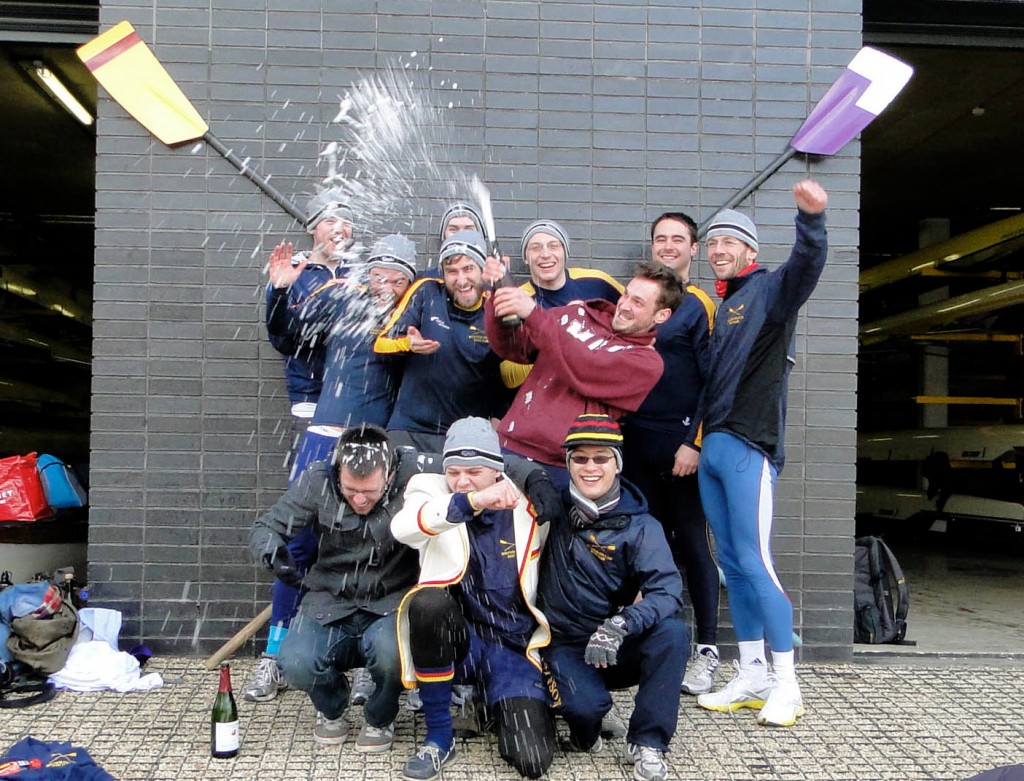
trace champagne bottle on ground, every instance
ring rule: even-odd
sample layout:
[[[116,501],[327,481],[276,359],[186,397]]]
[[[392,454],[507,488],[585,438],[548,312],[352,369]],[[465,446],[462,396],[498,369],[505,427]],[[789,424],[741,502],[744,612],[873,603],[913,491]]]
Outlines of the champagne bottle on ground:
[[[211,721],[211,755],[215,758],[234,758],[238,753],[240,743],[238,713],[232,691],[229,664],[225,662],[220,664],[220,679],[218,691],[213,706]]]

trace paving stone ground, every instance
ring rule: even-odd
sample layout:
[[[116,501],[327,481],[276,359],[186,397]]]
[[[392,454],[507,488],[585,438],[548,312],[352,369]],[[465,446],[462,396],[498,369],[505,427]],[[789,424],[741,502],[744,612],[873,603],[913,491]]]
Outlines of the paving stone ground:
[[[710,779],[756,781],[803,779],[933,781],[959,781],[991,767],[1024,763],[1024,664],[986,667],[939,661],[933,664],[802,665],[798,668],[808,714],[792,729],[759,728],[752,710],[729,715],[701,711],[685,694],[680,708],[678,729],[669,754],[670,778],[685,781]],[[271,703],[249,704],[238,698],[243,739],[241,755],[229,761],[209,758],[209,715],[218,675],[204,670],[201,658],[157,657],[146,668],[164,675],[169,685],[153,691],[129,694],[64,692],[48,704],[0,712],[0,749],[28,735],[45,740],[66,740],[88,749],[99,765],[121,781],[180,781],[248,779],[395,779],[423,735],[422,717],[403,709],[397,720],[395,746],[389,754],[366,755],[355,752],[351,742],[363,723],[361,709],[353,710],[350,738],[342,747],[321,747],[312,740],[314,710],[304,694],[288,690]],[[514,781],[520,777],[498,757],[493,736],[458,741],[458,760],[443,771],[443,781]],[[552,781],[632,778],[632,767],[620,764],[615,750],[594,756],[561,751],[546,776]],[[235,659],[231,670],[237,692],[253,670],[254,660]],[[616,695],[616,710],[625,718],[631,711],[631,692]],[[560,737],[566,737],[564,724],[559,721]]]

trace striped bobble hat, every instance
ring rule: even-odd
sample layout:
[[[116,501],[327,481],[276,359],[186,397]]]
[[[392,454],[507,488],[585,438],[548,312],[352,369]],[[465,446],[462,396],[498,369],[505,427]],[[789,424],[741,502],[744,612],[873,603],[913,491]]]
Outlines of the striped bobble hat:
[[[756,252],[759,248],[757,229],[753,222],[745,215],[733,209],[724,209],[714,216],[705,234],[705,240],[721,235],[733,237],[745,243]]]
[[[479,265],[481,269],[485,266],[488,253],[486,242],[483,236],[479,231],[471,230],[465,230],[455,233],[443,242],[439,255],[439,266],[443,269],[446,262],[451,258],[458,256],[464,256],[469,258]]]
[[[461,216],[469,217],[473,222],[476,230],[482,232],[483,228],[483,221],[477,209],[470,205],[463,202],[456,202],[449,207],[442,216],[440,226],[440,240],[443,244],[446,238],[447,227],[450,220],[456,217]]]
[[[594,445],[610,447],[617,450],[622,448],[624,439],[618,423],[606,414],[585,413],[576,418],[570,427],[562,447],[571,450],[582,445]]]
[[[530,239],[535,235],[539,233],[545,233],[559,240],[563,247],[564,253],[564,257],[567,262],[570,257],[570,238],[566,230],[558,223],[552,220],[538,220],[528,225],[523,234],[521,245],[521,253],[523,261],[526,262],[526,252]]]

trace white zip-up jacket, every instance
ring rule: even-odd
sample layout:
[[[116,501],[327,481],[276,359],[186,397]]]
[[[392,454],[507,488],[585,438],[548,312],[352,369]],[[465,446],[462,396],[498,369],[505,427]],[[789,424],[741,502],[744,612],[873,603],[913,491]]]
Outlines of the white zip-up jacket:
[[[404,597],[398,609],[398,635],[403,681],[408,689],[416,686],[409,640],[408,602],[422,588],[445,587],[461,582],[467,570],[470,552],[469,539],[464,523],[452,523],[447,520],[450,501],[453,495],[449,489],[444,475],[418,474],[411,478],[405,491],[403,507],[391,521],[391,532],[397,540],[419,551],[420,563],[419,582]],[[551,635],[548,620],[536,604],[540,558],[548,531],[548,526],[537,526],[532,507],[525,496],[512,511],[517,564],[520,587],[526,603],[538,624],[531,637],[526,652],[528,660],[541,670],[539,649],[549,644]]]

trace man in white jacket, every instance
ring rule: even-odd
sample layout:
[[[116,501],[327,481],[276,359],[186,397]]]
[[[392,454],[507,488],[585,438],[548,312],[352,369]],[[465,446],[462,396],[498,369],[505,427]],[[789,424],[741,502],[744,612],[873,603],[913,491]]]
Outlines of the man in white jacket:
[[[537,778],[550,766],[554,751],[554,731],[538,651],[551,640],[547,619],[536,606],[538,567],[547,527],[535,523],[536,510],[505,474],[496,432],[484,418],[456,420],[447,434],[444,447],[444,475],[415,475],[407,487],[402,508],[390,525],[396,539],[420,551],[420,581],[403,600],[399,610],[400,650],[405,686],[419,685],[426,726],[425,741],[404,766],[403,777],[415,781],[434,778],[455,756],[450,701],[453,683],[478,683],[486,705],[495,722],[501,756],[526,777]]]

